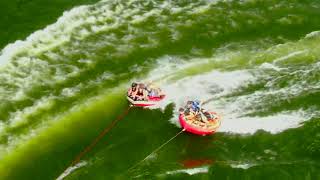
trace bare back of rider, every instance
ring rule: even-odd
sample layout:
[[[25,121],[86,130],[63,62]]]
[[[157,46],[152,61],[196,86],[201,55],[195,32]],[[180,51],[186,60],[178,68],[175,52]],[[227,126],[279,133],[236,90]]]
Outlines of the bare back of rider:
[[[128,92],[128,97],[129,97],[134,100],[136,100],[136,97],[138,90],[136,87],[133,87],[129,89]]]
[[[136,95],[136,100],[138,100],[143,101],[148,100],[147,95],[145,88],[143,84],[140,84]]]

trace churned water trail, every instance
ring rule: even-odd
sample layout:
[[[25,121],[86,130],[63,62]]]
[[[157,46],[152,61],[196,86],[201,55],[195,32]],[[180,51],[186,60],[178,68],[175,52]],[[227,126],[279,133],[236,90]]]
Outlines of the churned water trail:
[[[174,178],[225,179],[262,179],[272,173],[276,179],[320,179],[318,162],[320,155],[319,131],[320,103],[320,3],[314,0],[303,1],[293,0],[220,1],[196,0],[181,1],[157,0],[119,0],[115,1],[103,0],[92,4],[76,6],[64,12],[56,19],[48,19],[42,22],[55,22],[42,28],[34,21],[22,21],[26,28],[31,26],[38,29],[25,38],[6,45],[0,52],[0,177],[4,179],[53,179],[59,177],[66,179],[126,179],[132,177],[140,179]],[[217,133],[212,136],[200,137],[184,133],[166,145],[156,157],[142,163],[129,174],[121,175],[128,169],[175,135],[180,126],[178,122],[178,109],[188,101],[194,99],[202,100],[205,108],[223,115],[223,122]],[[115,126],[114,120],[128,105],[125,97],[127,89],[133,81],[142,82],[155,82],[166,92],[166,100],[149,109],[136,109],[126,115],[127,121],[116,121],[117,126],[105,136],[107,125]],[[21,9],[37,1],[25,3],[19,1],[19,8],[14,2],[2,2],[14,12],[1,11],[0,34],[16,37],[13,33],[4,32],[7,23],[19,24],[22,16],[32,19],[34,14]],[[200,162],[198,167],[183,167],[185,161]],[[48,7],[29,9],[42,14]],[[65,168],[77,157],[71,168]]]

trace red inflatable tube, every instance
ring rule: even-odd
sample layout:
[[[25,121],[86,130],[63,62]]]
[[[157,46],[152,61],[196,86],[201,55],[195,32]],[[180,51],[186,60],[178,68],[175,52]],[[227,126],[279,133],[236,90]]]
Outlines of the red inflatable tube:
[[[165,95],[162,95],[158,97],[148,97],[148,100],[146,101],[135,101],[129,97],[127,96],[128,101],[134,106],[141,107],[153,106],[153,105],[157,104],[157,103],[165,98]]]
[[[184,113],[180,113],[179,118],[180,123],[183,129],[184,127],[185,131],[198,135],[202,135],[203,136],[213,134],[220,126],[221,120],[220,116],[216,115],[218,114],[214,112],[210,112],[210,114],[214,115],[215,119],[209,120],[212,122],[212,126],[210,128],[206,128],[198,126],[199,125],[192,124],[187,121],[186,121]]]

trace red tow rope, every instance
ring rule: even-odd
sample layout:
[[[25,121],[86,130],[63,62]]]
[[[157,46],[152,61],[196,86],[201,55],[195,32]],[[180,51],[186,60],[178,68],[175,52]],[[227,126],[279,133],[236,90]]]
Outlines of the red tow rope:
[[[70,167],[73,166],[79,162],[83,156],[93,149],[93,148],[101,139],[103,137],[114,127],[117,122],[124,118],[125,115],[127,115],[131,107],[130,105],[122,114],[118,116],[118,118],[113,121],[112,122],[112,123],[103,130],[91,143],[87,146],[86,147],[83,151],[79,153],[69,166],[66,168],[64,172]]]

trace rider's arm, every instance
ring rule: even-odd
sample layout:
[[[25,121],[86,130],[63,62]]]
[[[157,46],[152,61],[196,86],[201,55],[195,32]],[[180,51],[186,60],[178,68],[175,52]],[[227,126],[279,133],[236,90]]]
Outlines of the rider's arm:
[[[127,93],[128,96],[132,95],[132,89],[130,88]]]

